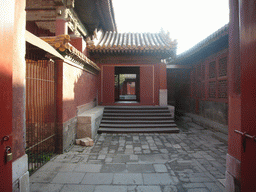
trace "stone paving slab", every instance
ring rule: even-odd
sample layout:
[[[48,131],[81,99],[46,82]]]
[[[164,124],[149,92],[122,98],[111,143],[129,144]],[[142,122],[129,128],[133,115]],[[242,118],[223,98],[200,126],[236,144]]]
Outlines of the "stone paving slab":
[[[143,183],[142,174],[138,173],[126,173],[122,174],[118,173],[120,174],[115,174],[114,177],[113,184],[123,184],[127,185],[132,184],[137,184],[142,185]]]
[[[95,190],[95,185],[83,185],[79,184],[81,185],[66,185],[62,188],[60,192],[94,192]]]
[[[86,174],[82,182],[80,183],[83,184],[87,184],[92,185],[90,184],[101,185],[112,184],[113,180],[113,174],[111,173],[86,173]]]
[[[30,177],[30,191],[57,191],[66,192],[70,191],[111,192],[119,191],[132,192],[144,191],[165,192],[213,191],[214,192],[224,191],[226,159],[227,149],[227,145],[213,136],[213,132],[191,123],[187,124],[177,123],[180,129],[180,133],[176,134],[143,133],[141,134],[105,134],[97,135],[96,139],[93,147],[74,146],[66,153],[56,156],[47,163]]]
[[[65,172],[61,172],[57,174],[51,182],[52,183],[71,184],[77,184],[81,182],[84,177],[85,173],[81,173]]]

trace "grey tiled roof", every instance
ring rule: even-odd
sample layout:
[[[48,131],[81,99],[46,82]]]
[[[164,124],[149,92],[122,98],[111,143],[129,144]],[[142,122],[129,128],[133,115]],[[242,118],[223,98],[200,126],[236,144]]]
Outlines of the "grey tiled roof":
[[[188,50],[178,55],[177,56],[175,59],[166,59],[167,61],[167,63],[177,63],[199,52],[204,48],[208,46],[214,42],[218,40],[222,37],[228,35],[229,25],[230,24],[227,24],[225,25],[210,35],[204,39]]]
[[[176,40],[172,41],[169,37],[169,36],[163,33],[119,33],[111,31],[107,31],[97,43],[91,42],[88,46],[89,50],[95,52],[99,51],[99,52],[103,51],[114,52],[127,51],[132,52],[136,51],[137,52],[145,52],[149,51],[162,52],[172,52],[176,50],[177,44]]]

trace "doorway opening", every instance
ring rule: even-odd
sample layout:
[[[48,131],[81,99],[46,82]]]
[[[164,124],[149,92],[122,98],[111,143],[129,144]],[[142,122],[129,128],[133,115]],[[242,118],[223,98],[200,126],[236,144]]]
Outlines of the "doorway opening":
[[[115,67],[115,102],[139,102],[140,100],[139,94],[140,90],[139,79],[139,74],[140,70],[139,67]]]

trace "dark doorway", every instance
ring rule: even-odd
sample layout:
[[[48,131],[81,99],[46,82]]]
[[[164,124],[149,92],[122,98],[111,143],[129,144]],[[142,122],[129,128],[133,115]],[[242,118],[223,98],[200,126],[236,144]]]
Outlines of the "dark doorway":
[[[134,101],[139,102],[140,100],[139,95],[140,89],[139,76],[140,72],[140,68],[138,67],[115,67],[115,101],[118,102]]]

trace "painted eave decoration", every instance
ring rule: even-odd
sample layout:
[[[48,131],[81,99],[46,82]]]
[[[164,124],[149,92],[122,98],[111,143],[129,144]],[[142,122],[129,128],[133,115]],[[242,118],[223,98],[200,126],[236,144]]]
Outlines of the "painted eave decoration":
[[[116,26],[113,7],[112,4],[112,0],[75,0],[74,9],[78,16],[81,21],[87,30],[89,34],[89,36],[92,36],[96,28],[97,29],[101,29],[104,31],[116,31]]]
[[[177,56],[175,59],[169,58],[170,59],[166,59],[166,63],[169,64],[175,64],[180,63],[185,60],[194,55],[197,53],[198,53],[208,46],[219,40],[223,37],[228,35],[229,24],[226,24],[221,28],[216,31],[206,38],[200,42],[190,49],[178,55]]]
[[[46,37],[39,37],[43,40],[49,44],[57,50],[65,59],[69,59],[70,60],[75,61],[85,66],[85,67],[89,65],[92,68],[97,71],[100,71],[100,68],[92,61],[68,42],[70,41],[70,35],[58,35],[60,36],[56,36],[50,37],[52,36]]]
[[[172,55],[176,53],[177,41],[175,40],[171,40],[168,33],[166,34],[162,32],[160,33],[118,33],[114,31],[106,31],[102,36],[100,40],[96,44],[96,41],[91,41],[87,42],[89,51],[95,53],[95,52],[106,53],[153,53],[151,52],[159,53],[168,54]]]

